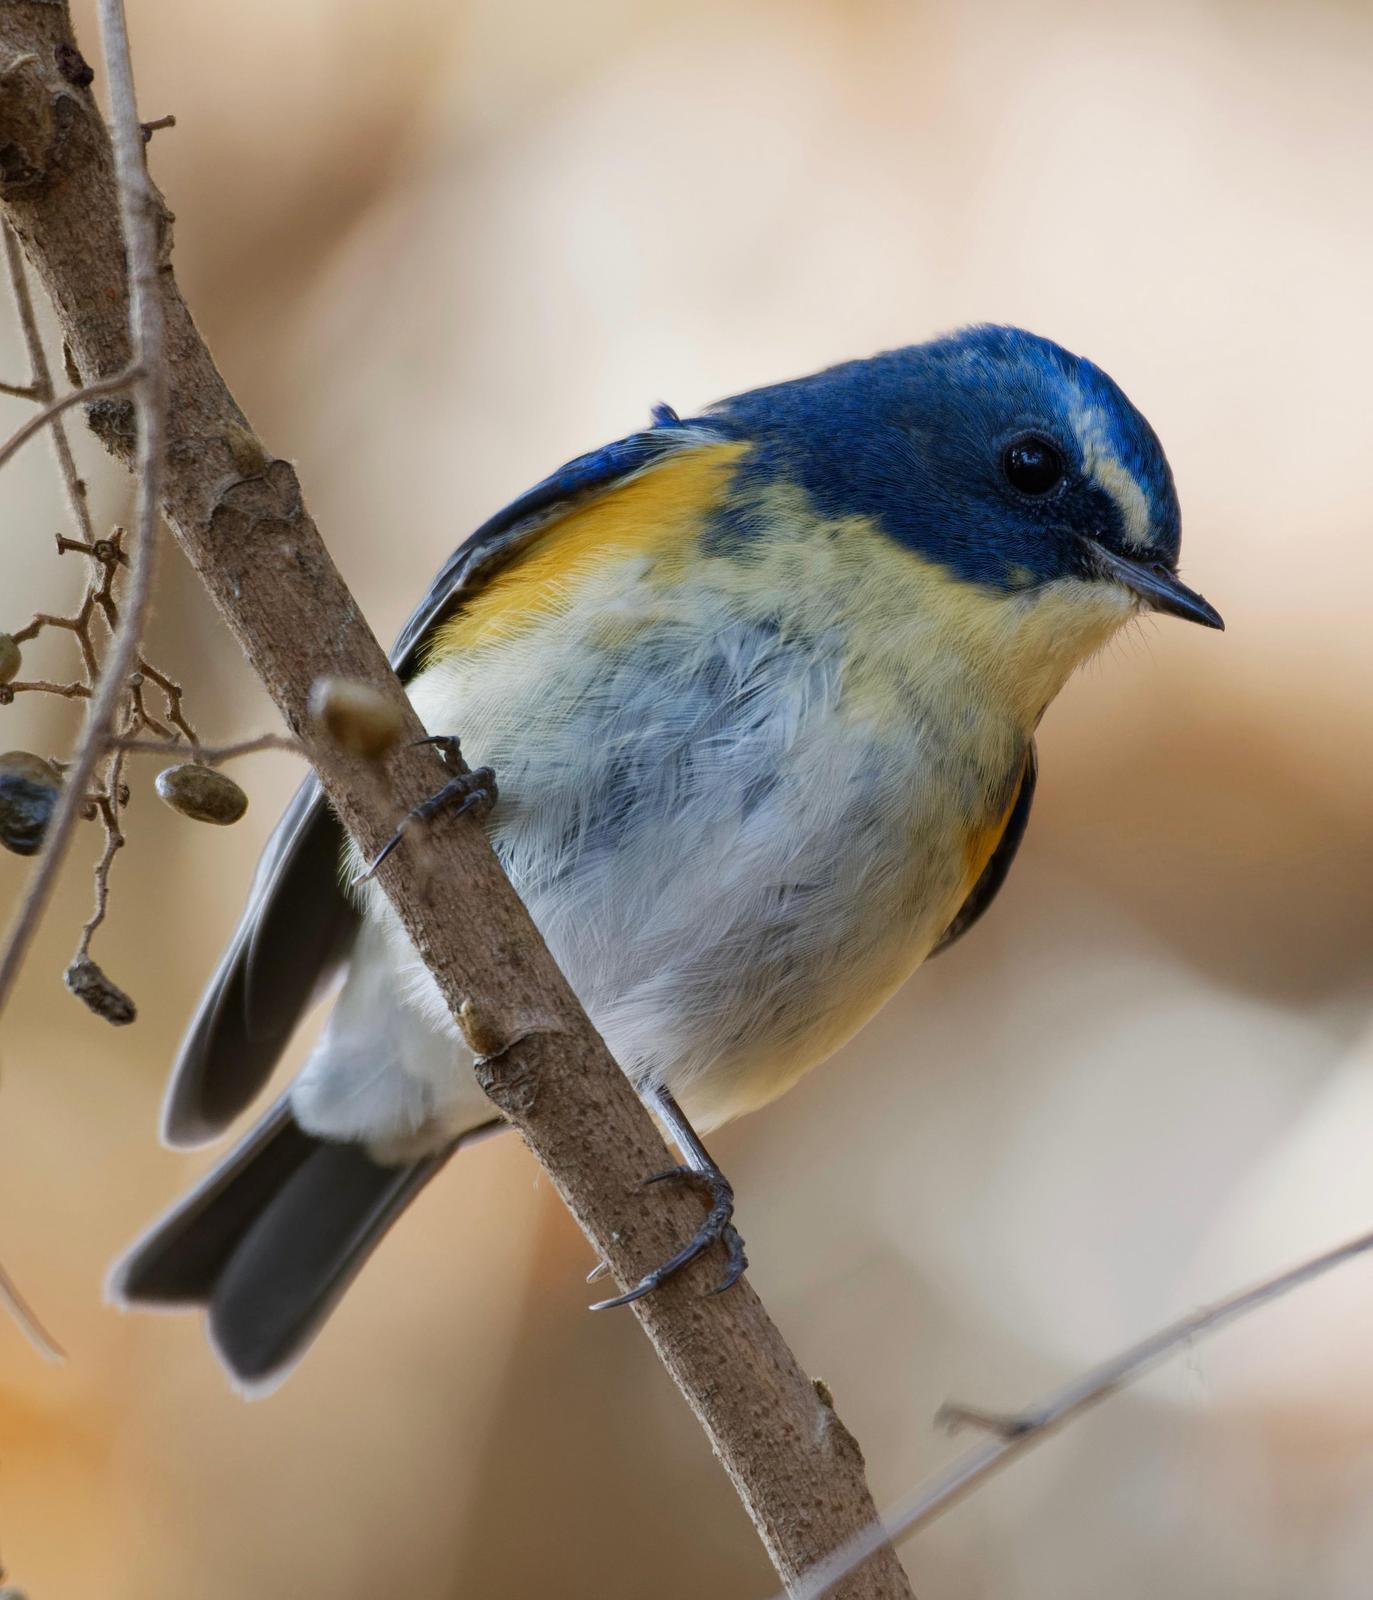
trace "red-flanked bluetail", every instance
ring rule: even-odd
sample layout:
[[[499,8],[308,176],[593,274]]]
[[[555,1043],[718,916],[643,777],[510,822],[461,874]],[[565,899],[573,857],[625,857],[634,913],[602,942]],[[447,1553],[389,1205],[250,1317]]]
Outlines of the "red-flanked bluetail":
[[[392,657],[428,730],[458,737],[468,764],[495,772],[484,821],[503,865],[601,1034],[710,1189],[711,1218],[681,1256],[723,1239],[726,1280],[744,1266],[725,1184],[693,1134],[768,1103],[848,1039],[923,962],[969,930],[993,901],[1023,837],[1035,785],[1035,727],[1073,670],[1142,609],[1221,627],[1219,615],[1178,577],[1180,509],[1157,436],[1106,374],[1048,341],[1011,328],[981,327],[729,399],[686,421],[660,406],[649,428],[570,463],[480,528],[452,557],[403,631]],[[313,781],[299,792],[268,846],[243,921],[190,1029],[166,1104],[166,1137],[190,1145],[215,1137],[258,1095],[314,994],[342,965],[347,976],[319,1043],[288,1092],[212,1175],[133,1249],[112,1280],[122,1302],[204,1306],[217,1351],[244,1387],[275,1382],[306,1345],[390,1223],[458,1146],[494,1121],[448,1010],[385,900],[352,862]]]

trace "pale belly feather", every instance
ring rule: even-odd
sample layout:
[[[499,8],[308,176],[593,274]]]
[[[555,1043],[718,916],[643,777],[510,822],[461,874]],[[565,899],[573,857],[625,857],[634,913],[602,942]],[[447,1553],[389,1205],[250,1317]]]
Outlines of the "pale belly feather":
[[[453,650],[414,679],[409,692],[430,731],[460,734],[468,761],[497,771],[501,798],[488,826],[501,860],[561,966],[622,1066],[640,1086],[665,1084],[704,1129],[770,1101],[846,1040],[919,965],[956,913],[995,841],[1039,714],[1083,650],[1066,621],[1082,607],[1074,591],[982,599],[861,529],[844,540],[777,540],[768,573],[704,561],[667,583],[651,559],[600,560],[568,573],[549,600],[468,650]],[[366,891],[364,931],[337,1009],[292,1094],[305,1127],[393,1152],[432,1148],[491,1115],[446,1007],[379,890]],[[1102,638],[1122,619],[1104,611],[1092,624]]]
[[[631,647],[588,645],[583,619],[565,613],[487,657],[430,668],[410,691],[428,728],[461,732],[469,762],[495,767],[503,795],[491,828],[498,854],[565,973],[621,1064],[639,1085],[665,1084],[705,1129],[771,1100],[851,1035],[913,971],[948,924],[969,888],[966,842],[1002,801],[1005,773],[990,779],[964,728],[941,727],[932,710],[912,705],[902,726],[880,726],[845,690],[846,639],[842,627],[790,637],[774,622],[721,621],[704,629],[695,610],[688,627],[672,615],[638,616]],[[432,1026],[448,1027],[446,1010],[396,930],[392,948]]]

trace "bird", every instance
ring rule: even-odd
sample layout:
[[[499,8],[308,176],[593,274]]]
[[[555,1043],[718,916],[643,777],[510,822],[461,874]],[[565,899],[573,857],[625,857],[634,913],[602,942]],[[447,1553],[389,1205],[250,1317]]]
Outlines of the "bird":
[[[1142,612],[1164,613],[1219,630],[1222,617],[1179,577],[1180,511],[1172,473],[1155,431],[1104,370],[1046,338],[1010,326],[979,325],[729,398],[686,418],[659,404],[645,428],[566,464],[484,524],[449,558],[399,636],[391,658],[426,729],[451,754],[503,867],[600,1034],[707,1190],[711,1216],[672,1259],[606,1307],[648,1292],[718,1240],[726,1246],[725,1287],[746,1265],[728,1186],[700,1136],[773,1100],[848,1040],[920,966],[968,932],[998,895],[1024,835],[1036,784],[1036,728],[1074,670]],[[118,1305],[199,1307],[230,1379],[247,1394],[269,1391],[293,1368],[387,1229],[458,1148],[501,1127],[436,984],[310,779],[268,841],[241,921],[185,1037],[164,1105],[163,1137],[177,1147],[212,1141],[258,1097],[311,1001],[344,974],[323,1032],[289,1088],[199,1185],[132,1246],[109,1279]]]

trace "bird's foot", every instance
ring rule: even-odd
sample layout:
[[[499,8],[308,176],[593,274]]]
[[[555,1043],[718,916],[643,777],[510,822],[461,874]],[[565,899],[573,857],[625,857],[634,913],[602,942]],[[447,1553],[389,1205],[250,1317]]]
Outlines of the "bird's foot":
[[[631,1289],[620,1295],[594,1304],[590,1310],[603,1310],[631,1303],[659,1288],[667,1279],[698,1257],[718,1241],[724,1244],[727,1255],[726,1269],[720,1280],[709,1293],[718,1294],[733,1286],[747,1269],[748,1263],[742,1239],[732,1223],[734,1197],[732,1188],[722,1172],[712,1164],[706,1171],[684,1166],[673,1167],[646,1180],[648,1184],[674,1179],[687,1182],[701,1190],[709,1201],[709,1211],[702,1225],[682,1249],[648,1273]]]
[[[407,830],[415,823],[428,822],[441,812],[447,811],[456,816],[477,808],[484,816],[494,805],[498,797],[498,789],[494,770],[488,766],[470,770],[462,756],[459,737],[451,735],[433,735],[414,742],[435,746],[451,776],[437,791],[410,810],[392,835],[363,872],[352,881],[354,887],[370,879],[401,842]]]

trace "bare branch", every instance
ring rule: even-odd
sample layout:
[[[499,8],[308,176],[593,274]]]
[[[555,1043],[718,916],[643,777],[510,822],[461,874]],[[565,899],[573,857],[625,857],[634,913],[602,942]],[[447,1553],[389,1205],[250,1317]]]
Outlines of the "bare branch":
[[[954,1404],[942,1407],[937,1420],[957,1426],[985,1428],[993,1437],[972,1449],[888,1511],[881,1519],[807,1572],[780,1600],[819,1600],[883,1544],[918,1532],[1015,1458],[1193,1342],[1290,1293],[1348,1261],[1373,1251],[1371,1231],[1166,1326],[1018,1413],[1000,1414]]]
[[[164,262],[154,285],[166,318],[169,435],[162,500],[166,519],[313,764],[335,811],[365,858],[375,856],[403,816],[433,792],[444,773],[433,752],[417,745],[425,731],[323,546],[290,464],[268,454],[222,381]],[[469,816],[424,829],[425,850],[397,849],[377,876],[455,1019],[476,1012],[492,1049],[482,1066],[482,1086],[538,1157],[616,1280],[627,1288],[696,1230],[700,1206],[686,1191],[644,1190],[643,1178],[671,1164],[660,1133],[582,1010],[500,869],[483,830]],[[786,1583],[875,1517],[858,1445],[798,1364],[747,1281],[710,1298],[718,1262],[706,1259],[632,1308],[704,1428]],[[73,48],[66,5],[0,2],[0,60],[29,59],[0,98],[0,140],[13,154],[0,178],[0,199],[53,303],[74,369],[87,382],[127,381],[131,362],[140,369],[139,392],[162,371],[130,337],[114,171],[104,129],[88,92],[46,67],[58,47]],[[310,689],[323,676],[364,684],[395,709],[400,741],[377,765],[338,749],[310,712]],[[841,1585],[844,1600],[908,1600],[911,1589],[890,1549],[881,1549]],[[91,407],[90,424],[115,455],[145,471],[146,437],[136,459],[125,407]],[[111,61],[124,172],[132,114],[126,61]],[[157,219],[164,256],[166,212]],[[144,261],[130,274],[141,291]]]
[[[0,1306],[4,1307],[32,1345],[44,1359],[57,1364],[66,1360],[65,1353],[43,1324],[4,1267],[0,1265]]]
[[[67,699],[91,699],[92,691],[88,684],[78,681],[60,683],[50,680],[23,680],[12,682],[3,686],[5,692],[4,699],[16,694],[27,692],[43,693]]]
[[[185,716],[183,706],[183,688],[154,666],[145,658],[140,656],[137,663],[137,671],[145,678],[153,682],[162,694],[164,702],[164,714],[168,722],[183,735],[193,749],[198,746],[198,739],[194,729]]]
[[[142,369],[136,364],[110,377],[89,383],[50,402],[28,419],[0,448],[0,467],[4,466],[24,444],[73,406],[131,389],[143,380]]]
[[[73,961],[89,961],[92,937],[105,920],[108,910],[109,876],[115,855],[127,842],[119,822],[119,816],[122,805],[121,792],[124,751],[117,749],[108,771],[106,791],[91,802],[101,818],[105,829],[105,843],[94,872],[95,903],[91,916],[83,926]]]
[[[129,328],[133,358],[123,372],[90,383],[40,410],[0,451],[0,467],[27,438],[79,401],[130,389],[138,419],[136,527],[124,613],[107,652],[75,755],[64,775],[63,789],[47,831],[42,854],[0,956],[0,1013],[4,1009],[24,957],[52,893],[96,769],[104,755],[140,644],[151,594],[166,425],[167,386],[163,358],[164,318],[157,282],[158,232],[161,210],[147,175],[143,140],[139,129],[125,20],[120,0],[102,0],[100,12],[113,120],[112,142],[124,250],[128,265]],[[104,876],[97,879],[97,921],[104,915]]]
[[[226,745],[208,746],[190,742],[182,743],[160,739],[114,738],[110,742],[110,748],[134,755],[153,754],[166,758],[183,756],[209,766],[216,766],[226,761],[268,750],[280,750],[303,756],[306,752],[300,741],[285,735],[268,734]]]
[[[12,228],[7,224],[3,228],[6,263],[14,301],[29,358],[32,378],[28,394],[42,405],[50,404],[55,394],[50,371],[29,288],[21,250]],[[50,433],[73,520],[86,544],[94,544],[94,537],[84,483],[79,477],[63,420],[59,415],[50,419]]]

